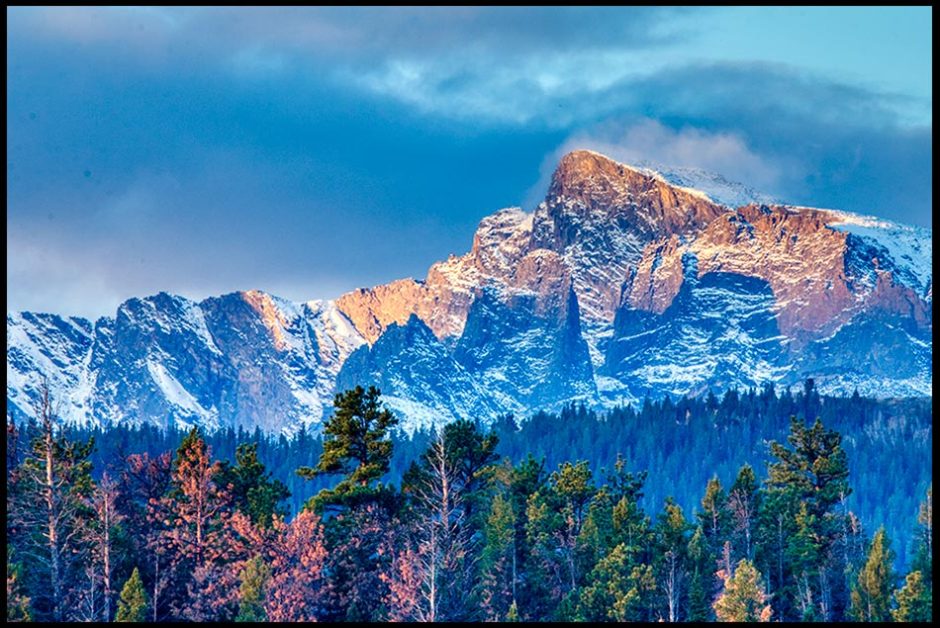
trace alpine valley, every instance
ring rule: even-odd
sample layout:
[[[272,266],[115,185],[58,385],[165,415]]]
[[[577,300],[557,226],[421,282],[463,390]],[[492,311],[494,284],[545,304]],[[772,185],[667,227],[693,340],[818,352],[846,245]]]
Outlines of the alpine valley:
[[[406,279],[350,292],[334,300],[296,303],[254,290],[194,301],[164,293],[125,301],[113,316],[94,321],[48,313],[16,312],[7,315],[7,419],[29,418],[42,381],[47,379],[64,420],[84,425],[139,424],[241,428],[292,435],[302,424],[315,431],[331,411],[334,393],[357,385],[376,384],[409,431],[465,417],[489,422],[501,414],[556,410],[573,400],[598,409],[653,398],[774,384],[795,386],[812,377],[821,393],[886,397],[931,396],[932,288],[931,231],[846,212],[778,204],[744,186],[702,171],[627,166],[593,152],[578,150],[561,158],[543,202],[530,214],[518,208],[503,209],[481,220],[468,253],[433,264],[424,280]]]

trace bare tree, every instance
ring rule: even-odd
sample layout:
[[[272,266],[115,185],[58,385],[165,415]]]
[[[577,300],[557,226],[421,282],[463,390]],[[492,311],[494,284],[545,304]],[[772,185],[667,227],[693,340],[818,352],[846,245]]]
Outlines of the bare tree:
[[[461,474],[456,462],[448,455],[445,430],[441,430],[426,455],[426,472],[416,491],[417,502],[423,514],[416,527],[417,547],[410,555],[419,562],[418,574],[421,603],[413,606],[412,617],[420,621],[449,621],[465,618],[466,587],[470,586],[474,560],[470,531],[467,525],[463,494],[465,487],[460,480]]]
[[[95,576],[101,580],[103,601],[102,611],[104,621],[111,621],[112,589],[114,528],[122,522],[124,517],[117,509],[118,488],[112,478],[105,472],[100,482],[93,493],[90,505],[95,517],[89,524],[86,530],[86,539],[90,542]]]
[[[87,556],[87,545],[83,539],[84,521],[88,516],[87,500],[92,488],[88,458],[92,444],[73,443],[57,435],[56,414],[48,382],[44,380],[40,385],[39,394],[34,404],[34,412],[40,423],[40,434],[33,442],[30,450],[16,474],[9,514],[15,531],[23,536],[23,554],[47,576],[47,586],[40,589],[40,597],[50,619],[61,622],[78,611],[78,605],[68,606],[67,601],[72,578],[78,577],[77,569]]]

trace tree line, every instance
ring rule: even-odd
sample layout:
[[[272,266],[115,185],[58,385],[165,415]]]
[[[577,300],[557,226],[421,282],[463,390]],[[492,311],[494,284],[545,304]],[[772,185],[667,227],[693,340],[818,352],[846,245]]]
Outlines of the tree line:
[[[750,463],[760,481],[766,476],[770,441],[786,439],[792,415],[809,424],[819,417],[826,426],[843,434],[842,445],[848,456],[853,489],[845,503],[871,531],[882,525],[895,541],[895,568],[906,571],[912,561],[910,519],[932,478],[932,406],[930,399],[883,400],[853,396],[820,396],[811,381],[795,390],[768,385],[760,389],[726,390],[720,397],[710,393],[693,398],[647,400],[599,412],[578,403],[519,419],[508,414],[487,422],[487,429],[498,437],[496,453],[518,465],[531,453],[551,470],[564,461],[586,459],[594,475],[613,466],[620,454],[633,471],[649,471],[640,503],[645,512],[655,513],[669,495],[688,513],[700,507],[701,489],[714,475],[725,485],[731,485],[741,464]],[[320,425],[307,430],[302,424],[296,433],[271,435],[229,427],[202,435],[218,460],[235,461],[238,444],[252,443],[272,476],[285,484],[291,494],[284,503],[291,517],[300,511],[310,497],[333,482],[333,476],[300,477],[296,468],[316,465],[324,446]],[[146,424],[93,427],[63,426],[63,433],[73,440],[96,440],[90,457],[96,482],[105,471],[117,478],[129,453],[148,453],[151,457],[176,449],[189,430],[177,427],[165,429]],[[389,431],[393,446],[390,469],[382,479],[399,485],[411,462],[421,456],[435,436],[433,430],[402,431],[400,424]],[[10,463],[39,431],[36,423],[19,424],[21,446],[8,447]]]
[[[851,469],[842,436],[821,419],[822,405],[809,386],[793,403],[819,406],[791,416],[785,438],[768,441],[770,460],[763,478],[745,461],[729,483],[711,476],[692,510],[666,495],[654,509],[643,508],[651,478],[619,454],[601,468],[587,459],[552,460],[535,450],[517,458],[500,453],[500,440],[553,420],[548,414],[517,426],[506,416],[488,429],[464,419],[402,441],[392,438],[398,419],[384,407],[378,390],[357,388],[337,395],[315,458],[295,469],[297,479],[319,487],[290,518],[289,489],[261,461],[258,442],[236,444],[233,460],[217,460],[204,434],[191,429],[172,453],[125,453],[94,474],[94,436],[84,440],[57,425],[48,391],[42,396],[31,431],[10,423],[7,435],[7,620],[192,621],[525,621],[552,620],[597,621],[929,621],[932,607],[932,507],[929,487],[910,516],[912,556],[906,575],[896,573],[891,537],[883,528],[869,533],[851,508]],[[397,446],[403,441],[415,450],[396,483],[389,480]],[[671,403],[634,411],[634,419],[666,410],[679,421],[693,414]],[[716,406],[712,421],[733,420],[734,412],[717,417],[726,398],[693,402]],[[660,478],[660,486],[683,486],[686,477]]]

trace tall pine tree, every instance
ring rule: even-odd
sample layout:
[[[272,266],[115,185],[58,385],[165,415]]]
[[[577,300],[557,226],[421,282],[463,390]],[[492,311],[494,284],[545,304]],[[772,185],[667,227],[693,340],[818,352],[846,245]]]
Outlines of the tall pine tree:
[[[389,469],[393,446],[389,438],[389,430],[397,424],[398,420],[380,401],[380,391],[374,387],[364,390],[360,385],[353,389],[337,394],[334,400],[334,413],[323,425],[324,436],[323,450],[316,467],[301,467],[296,471],[300,476],[311,479],[323,474],[339,474],[344,476],[337,485],[330,489],[324,489],[308,502],[305,508],[318,512],[330,507],[349,507],[367,502],[382,501],[382,495],[387,492],[380,486],[372,487]]]
[[[876,533],[871,544],[866,562],[859,574],[856,585],[851,594],[851,615],[856,621],[873,622],[885,622],[891,620],[890,608],[894,589],[892,565],[894,558],[885,530],[881,528]]]

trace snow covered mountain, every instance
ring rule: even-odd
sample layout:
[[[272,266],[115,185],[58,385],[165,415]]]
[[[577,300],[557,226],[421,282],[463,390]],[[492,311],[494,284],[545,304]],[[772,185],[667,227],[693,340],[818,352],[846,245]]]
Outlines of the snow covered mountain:
[[[731,208],[735,208],[749,204],[778,204],[779,200],[767,194],[758,191],[738,182],[730,181],[720,174],[711,172],[697,168],[685,167],[672,167],[659,164],[649,161],[640,161],[634,165],[652,176],[658,176],[673,185],[696,190],[705,194],[713,201]]]
[[[85,423],[140,422],[196,424],[212,429],[228,425],[288,434],[305,424],[314,429],[330,411],[333,392],[358,384],[378,384],[407,429],[463,417],[490,420],[501,413],[552,409],[576,399],[595,406],[637,401],[644,396],[696,394],[711,388],[799,383],[812,376],[821,390],[882,396],[931,395],[932,287],[931,231],[839,211],[780,205],[742,185],[702,171],[627,166],[590,151],[574,151],[561,159],[544,201],[531,213],[509,207],[481,220],[469,253],[434,264],[424,280],[405,279],[345,294],[334,301],[291,302],[254,290],[194,302],[168,293],[125,302],[113,317],[96,321],[25,312],[7,314],[7,417],[28,416],[42,378],[48,379],[65,420]]]

